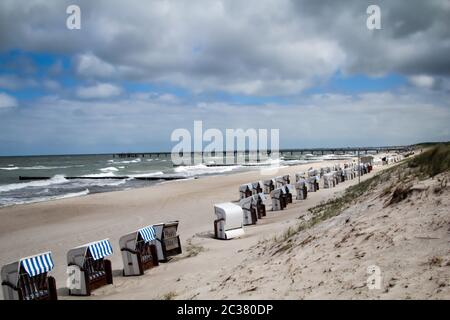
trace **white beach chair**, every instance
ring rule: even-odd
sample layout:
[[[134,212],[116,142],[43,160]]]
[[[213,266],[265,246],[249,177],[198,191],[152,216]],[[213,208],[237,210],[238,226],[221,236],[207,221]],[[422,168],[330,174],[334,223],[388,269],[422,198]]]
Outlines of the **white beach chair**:
[[[298,172],[300,173],[296,173],[295,176],[295,181],[297,182],[301,180],[306,178],[306,176],[304,172]]]
[[[272,205],[272,211],[276,211],[283,210],[286,206],[287,205],[286,202],[285,188],[282,187],[274,189],[271,193]]]
[[[321,179],[317,176],[312,176],[307,178],[308,187],[308,191],[311,192],[315,192],[319,190],[318,179]]]
[[[243,211],[243,225],[252,225],[257,223],[258,218],[257,214],[256,205],[254,205],[254,200],[253,196],[249,197],[241,200],[239,204]]]
[[[135,231],[121,237],[119,241],[119,245],[121,249],[123,264],[124,267],[123,272],[123,276],[136,276],[143,275],[146,270],[159,265],[159,262],[155,243],[156,241],[156,233],[153,226],[148,226]]]
[[[155,231],[155,235],[156,239],[155,243],[157,251],[158,260],[164,262],[168,261],[170,257],[177,255],[182,253],[182,250],[180,238],[177,232],[179,223],[179,221],[170,221],[170,222],[154,224],[153,227]]]
[[[238,199],[244,199],[251,196],[253,193],[252,191],[253,187],[251,183],[247,183],[249,184],[244,184],[239,187],[239,192],[240,198]]]
[[[295,188],[297,192],[296,199],[299,200],[305,200],[307,197],[307,191],[306,180],[304,179],[300,179],[296,182],[295,187]]]
[[[333,188],[335,185],[335,177],[333,172],[329,173],[326,173],[323,178],[324,180],[324,188]]]
[[[265,180],[263,181],[264,187],[264,193],[267,194],[271,194],[271,192],[275,189],[276,185],[276,183],[275,179],[268,179],[270,180]]]
[[[113,253],[112,246],[108,239],[105,239],[100,241],[89,243],[72,249],[67,253],[67,257],[69,278],[69,295],[82,295],[87,296],[91,294],[91,291],[105,285],[114,283],[113,282],[111,262],[105,258]],[[79,277],[71,277],[75,274],[79,274]],[[74,282],[74,279],[79,279],[79,282]]]
[[[2,267],[1,272],[2,288],[4,300],[57,300],[57,293],[55,279],[47,274],[53,269],[54,265],[51,255],[51,252],[48,252],[24,258],[6,265]]]
[[[278,188],[279,188],[285,185],[285,180],[283,176],[279,176],[275,177],[275,183],[276,181],[275,187]]]
[[[252,183],[252,194],[255,195],[263,192],[264,190],[264,183],[262,181],[259,181]]]
[[[241,207],[232,203],[223,203],[214,205],[215,214],[217,218],[214,222],[214,230],[215,238],[220,239],[227,240],[235,238],[244,235],[243,222],[243,211]]]
[[[266,207],[264,202],[268,199],[264,193],[258,193],[258,194],[251,196],[253,197],[254,205],[255,205],[258,218],[259,219],[266,216]]]

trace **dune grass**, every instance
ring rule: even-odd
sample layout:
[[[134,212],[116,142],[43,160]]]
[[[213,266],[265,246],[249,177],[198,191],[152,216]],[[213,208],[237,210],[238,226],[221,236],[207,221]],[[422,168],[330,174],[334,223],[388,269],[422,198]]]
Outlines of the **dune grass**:
[[[283,251],[291,249],[293,245],[290,240],[294,236],[300,232],[310,228],[317,224],[340,214],[347,208],[354,204],[364,195],[370,192],[380,184],[392,181],[388,186],[383,189],[381,193],[382,197],[386,196],[390,196],[390,200],[387,205],[397,203],[403,200],[409,191],[410,182],[416,178],[420,178],[425,179],[446,171],[450,171],[450,143],[437,144],[421,154],[397,165],[382,171],[376,175],[355,185],[348,187],[341,196],[329,200],[314,207],[308,209],[310,216],[309,220],[303,221],[294,226],[289,227],[282,235],[273,238],[274,242],[278,244],[277,249],[274,254]]]
[[[416,171],[417,175],[423,178],[433,177],[438,174],[446,171],[450,171],[450,143],[443,143],[436,146],[413,158],[408,161],[408,167],[412,168]]]

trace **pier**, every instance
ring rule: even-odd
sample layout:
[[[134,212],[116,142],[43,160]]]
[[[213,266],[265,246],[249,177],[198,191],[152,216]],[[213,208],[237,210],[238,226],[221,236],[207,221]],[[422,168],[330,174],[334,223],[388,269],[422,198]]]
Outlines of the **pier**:
[[[300,156],[310,154],[314,156],[318,156],[330,154],[340,155],[351,154],[370,154],[368,153],[376,154],[383,152],[398,152],[402,153],[411,151],[413,146],[383,146],[381,147],[358,147],[336,148],[303,148],[281,149],[279,151],[279,155],[284,157],[287,156]],[[251,156],[251,155],[256,156],[262,155],[269,158],[272,154],[272,151],[259,150],[253,151],[248,150],[242,151],[235,151],[197,152],[189,152],[191,157],[197,156],[198,157],[216,157],[220,156],[224,157]],[[172,152],[145,152],[143,153],[119,153],[113,154],[113,158],[142,158],[165,159],[170,159]],[[179,153],[181,157],[185,155],[184,153]]]

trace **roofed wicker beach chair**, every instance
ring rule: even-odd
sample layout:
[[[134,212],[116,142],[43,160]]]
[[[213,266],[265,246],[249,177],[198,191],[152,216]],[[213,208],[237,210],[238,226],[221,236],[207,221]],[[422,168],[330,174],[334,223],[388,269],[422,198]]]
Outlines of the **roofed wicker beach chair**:
[[[69,276],[69,294],[74,295],[89,296],[93,290],[112,283],[113,282],[111,261],[105,258],[113,253],[112,246],[108,239],[103,240],[90,243],[72,249],[67,253],[67,257]],[[79,277],[75,276],[79,273]]]
[[[123,270],[123,276],[136,276],[143,275],[145,271],[159,265],[157,251],[155,243],[156,241],[156,233],[153,226],[147,226],[138,230],[125,235],[120,238],[119,243],[121,250],[124,269]]]
[[[267,199],[266,195],[263,193],[259,193],[257,194],[252,196],[252,197],[254,200],[254,204],[256,207],[257,214],[259,219],[266,216],[266,207],[264,203]]]
[[[180,238],[177,232],[179,223],[179,221],[172,221],[164,223],[154,224],[153,227],[155,231],[156,241],[155,241],[157,252],[158,260],[164,262],[168,261],[170,257],[177,255],[182,253],[182,250]]]
[[[244,184],[239,187],[239,192],[240,198],[238,199],[244,199],[253,195],[252,189],[253,191],[253,185],[250,183],[247,184]]]
[[[324,188],[333,188],[335,185],[335,176],[333,172],[328,173],[324,174],[323,178],[324,182]]]
[[[300,173],[296,173],[295,176],[295,181],[297,182],[301,180],[306,178],[306,176],[305,172],[298,172]]]
[[[295,190],[296,188],[297,194],[296,199],[299,200],[305,200],[307,197],[307,192],[306,180],[302,178],[297,181],[295,185]]]
[[[265,180],[263,181],[264,185],[264,192],[265,194],[269,194],[275,189],[276,183],[275,179],[268,179],[270,180]]]
[[[264,190],[264,185],[263,181],[259,181],[252,183],[252,194],[255,195],[263,192]]]
[[[277,211],[282,210],[287,207],[285,206],[287,205],[286,200],[285,189],[282,187],[274,189],[271,193],[272,205],[272,211]]]
[[[244,235],[243,222],[243,211],[241,207],[232,203],[223,203],[214,205],[214,211],[217,218],[214,222],[214,234],[216,239],[220,239],[227,240],[235,238]]]
[[[293,195],[295,191],[295,190],[294,186],[290,184],[287,184],[282,187],[283,189],[284,187],[284,195],[286,199],[286,204],[293,203]]]
[[[24,258],[9,264],[2,267],[1,273],[3,296],[5,300],[57,300],[57,293],[55,279],[47,274],[53,269],[54,265],[50,251],[36,255]]]
[[[254,204],[254,201],[253,196],[240,200],[239,204],[243,211],[243,225],[251,225],[256,224],[258,219],[256,207]]]

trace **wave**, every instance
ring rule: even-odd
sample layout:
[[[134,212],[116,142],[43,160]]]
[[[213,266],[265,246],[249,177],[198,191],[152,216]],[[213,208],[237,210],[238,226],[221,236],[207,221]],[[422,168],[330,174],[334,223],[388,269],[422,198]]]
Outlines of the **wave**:
[[[85,190],[78,192],[63,194],[63,195],[33,198],[25,200],[19,200],[12,198],[4,198],[0,206],[4,206],[4,207],[8,206],[25,204],[29,204],[48,201],[58,200],[71,198],[83,196],[87,195],[90,193],[89,189],[85,189]]]
[[[125,164],[140,163],[142,161],[141,158],[137,158],[133,160],[132,160],[114,161],[116,160],[108,160],[109,163],[120,164]]]
[[[57,175],[52,178],[47,180],[42,180],[19,183],[9,184],[0,186],[0,192],[5,192],[22,189],[32,187],[43,187],[52,185],[59,184],[67,183],[68,181],[64,176],[60,175]]]
[[[160,171],[157,172],[147,173],[134,174],[128,176],[130,177],[135,178],[147,177],[156,176],[160,176],[164,175],[164,173]]]
[[[100,171],[105,172],[115,172],[119,171],[119,169],[115,167],[105,167],[107,168],[103,168],[99,169]]]
[[[39,166],[23,167],[12,166],[4,167],[0,168],[0,170],[47,170],[60,169],[64,169],[76,167],[84,167],[84,165],[68,166],[45,166],[37,165]]]
[[[90,177],[94,178],[103,177],[113,177],[117,176],[113,173],[115,172],[106,172],[104,173],[96,173],[83,175],[80,177],[86,178],[90,178]]]
[[[174,172],[190,177],[191,176],[201,175],[212,174],[230,172],[236,169],[242,167],[238,165],[234,166],[221,166],[209,167],[204,164],[198,164],[200,165],[184,166],[175,167]]]

